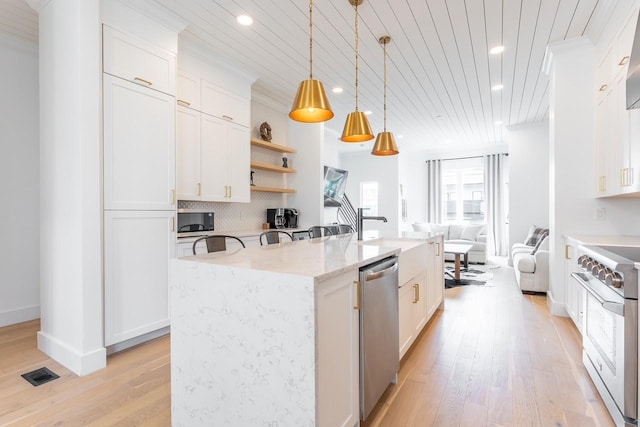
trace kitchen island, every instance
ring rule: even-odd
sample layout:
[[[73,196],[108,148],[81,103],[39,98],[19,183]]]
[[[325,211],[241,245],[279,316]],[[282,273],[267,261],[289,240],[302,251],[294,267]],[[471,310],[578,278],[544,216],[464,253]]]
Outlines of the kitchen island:
[[[219,425],[312,426],[357,425],[359,420],[359,342],[357,285],[359,268],[384,258],[427,245],[427,240],[393,241],[394,246],[384,246],[387,242],[355,242],[355,235],[337,236],[181,258],[172,261],[170,298],[171,310],[172,420],[173,426]]]

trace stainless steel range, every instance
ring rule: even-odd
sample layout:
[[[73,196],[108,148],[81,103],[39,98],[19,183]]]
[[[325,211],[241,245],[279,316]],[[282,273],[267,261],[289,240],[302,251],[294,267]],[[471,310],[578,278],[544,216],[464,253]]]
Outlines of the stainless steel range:
[[[637,426],[638,410],[638,272],[634,266],[634,260],[640,260],[640,248],[592,246],[578,246],[578,263],[583,271],[572,273],[572,277],[582,285],[586,291],[585,314],[583,337],[583,362],[615,423],[619,426]]]

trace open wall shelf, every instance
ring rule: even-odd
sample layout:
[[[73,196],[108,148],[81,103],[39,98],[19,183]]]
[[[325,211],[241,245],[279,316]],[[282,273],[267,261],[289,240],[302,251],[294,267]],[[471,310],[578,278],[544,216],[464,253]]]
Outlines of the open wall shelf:
[[[296,151],[295,149],[281,145],[276,144],[255,138],[251,138],[251,145],[273,151],[285,153],[295,153]]]
[[[265,192],[282,193],[295,193],[295,190],[291,189],[281,188],[271,187],[251,186],[251,191]]]
[[[281,173],[295,173],[296,171],[295,169],[291,168],[286,168],[279,166],[273,165],[266,163],[254,161],[252,161],[251,164],[251,168],[254,169],[259,169],[264,170]]]

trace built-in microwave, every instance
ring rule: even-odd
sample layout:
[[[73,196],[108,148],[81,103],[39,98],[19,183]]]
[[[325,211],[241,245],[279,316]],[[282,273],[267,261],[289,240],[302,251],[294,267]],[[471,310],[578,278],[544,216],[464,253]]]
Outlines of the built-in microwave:
[[[214,230],[214,212],[210,210],[196,209],[178,209],[177,214],[177,221],[178,225],[177,230],[177,237],[183,237],[205,235]]]

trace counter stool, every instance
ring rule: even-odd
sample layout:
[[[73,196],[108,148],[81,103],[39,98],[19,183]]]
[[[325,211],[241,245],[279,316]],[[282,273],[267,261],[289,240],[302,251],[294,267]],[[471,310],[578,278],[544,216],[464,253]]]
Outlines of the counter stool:
[[[259,238],[261,246],[280,243],[281,242],[280,238],[286,236],[290,241],[294,241],[292,235],[287,232],[278,230],[273,230],[271,231],[267,231],[260,234]],[[265,241],[263,243],[263,236]]]
[[[322,237],[334,235],[329,227],[321,226],[313,226],[308,229],[309,237],[312,238]]]
[[[201,237],[195,240],[193,244],[193,254],[196,255],[196,247],[199,242],[204,240],[206,244],[207,251],[208,253],[222,251],[226,251],[226,240],[228,239],[235,240],[240,243],[240,245],[245,249],[245,245],[241,239],[235,236],[227,235],[214,235],[212,236],[207,236]]]

